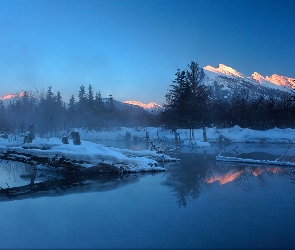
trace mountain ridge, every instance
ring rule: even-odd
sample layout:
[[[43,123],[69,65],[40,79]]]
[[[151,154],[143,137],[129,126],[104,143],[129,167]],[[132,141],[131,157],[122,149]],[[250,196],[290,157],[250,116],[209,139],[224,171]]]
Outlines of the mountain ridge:
[[[136,101],[126,100],[128,101],[123,101],[124,104],[128,104],[132,105],[139,106],[145,109],[153,109],[162,108],[162,106],[161,105],[154,102],[151,102],[147,104],[141,103],[143,102]]]
[[[248,99],[252,99],[261,96],[269,98],[270,97],[278,98],[280,96],[285,95],[290,96],[295,94],[295,79],[284,76],[280,76],[276,74],[269,76],[265,77],[258,73],[259,72],[254,72],[251,76],[247,77],[243,75],[243,74],[232,68],[223,64],[219,64],[217,68],[215,68],[209,65],[203,68],[205,74],[204,83],[209,89],[211,93],[211,98],[218,98],[231,100],[234,95],[243,95]]]
[[[208,71],[212,73],[219,74],[236,77],[252,79],[260,83],[262,83],[265,81],[267,81],[279,86],[285,86],[291,88],[295,88],[295,78],[293,78],[276,74],[272,74],[271,76],[263,76],[259,73],[255,71],[251,76],[247,77],[244,76],[244,75],[233,68],[225,65],[223,64],[219,64],[217,68],[215,68],[210,65],[208,65],[203,68],[205,72]]]
[[[222,64],[218,64],[218,67],[214,68],[213,66],[208,65],[203,68],[205,75],[204,83],[212,90],[215,97],[221,97],[226,98],[230,97],[235,93],[241,92],[242,89],[247,90],[250,96],[266,95],[275,96],[279,93],[295,94],[295,78],[291,78],[286,76],[282,76],[277,74],[273,74],[270,76],[264,76],[259,73],[255,71],[251,76],[245,76],[240,72],[233,68]],[[162,110],[162,105],[157,103],[153,102],[146,104],[139,101],[128,100],[126,101],[122,101],[121,103],[135,106],[140,107],[146,110],[153,111]],[[6,102],[12,99],[22,97],[25,92],[21,92],[17,94],[8,94],[0,98],[0,100]]]

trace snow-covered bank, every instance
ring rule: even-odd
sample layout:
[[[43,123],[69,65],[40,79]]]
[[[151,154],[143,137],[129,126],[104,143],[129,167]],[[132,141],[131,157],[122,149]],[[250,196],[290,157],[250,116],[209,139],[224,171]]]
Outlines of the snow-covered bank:
[[[250,143],[293,143],[295,140],[295,129],[285,128],[287,129],[281,129],[275,128],[263,131],[248,129],[250,128],[240,128],[238,125],[230,128],[217,129],[216,127],[206,128],[206,131],[208,142],[217,142],[224,138],[231,142]],[[139,128],[127,128],[123,127],[110,131],[98,131],[82,129],[77,129],[80,133],[82,139],[87,140],[96,140],[100,141],[109,140],[125,140],[126,133],[130,133],[131,139],[140,140],[146,140],[146,132],[148,132],[149,138],[155,141],[167,140],[168,141],[174,140],[175,136],[171,131],[160,128],[153,127]],[[202,129],[198,129],[194,130],[195,140],[190,142],[189,137],[189,131],[186,129],[178,129],[177,132],[183,145],[194,145],[198,147],[209,146],[211,145],[203,142],[203,133]]]
[[[101,164],[106,164],[116,168],[120,171],[130,172],[151,171],[163,171],[166,169],[158,163],[176,161],[178,160],[163,154],[158,154],[154,151],[144,150],[146,151],[135,151],[124,149],[106,147],[100,144],[94,143],[87,141],[82,141],[81,145],[74,145],[71,139],[68,144],[62,144],[60,139],[58,144],[58,138],[53,138],[50,140],[40,138],[36,138],[35,142],[31,144],[26,144],[22,146],[0,146],[0,152],[4,154],[10,151],[12,155],[15,154],[19,157],[32,157],[30,156],[44,157],[57,161],[62,158],[74,162],[76,166],[78,165],[86,168],[99,166]]]
[[[206,147],[210,146],[210,143],[219,142],[223,140],[234,143],[243,143],[278,144],[295,143],[295,129],[288,128],[282,129],[275,128],[263,131],[246,128],[242,128],[238,126],[233,126],[235,127],[218,129],[214,127],[206,127],[206,133],[208,142],[203,142],[203,129],[194,129],[194,140],[189,139],[189,129],[178,129],[177,131],[182,145],[185,146]],[[159,143],[164,141],[169,142],[173,142],[176,136],[170,130],[166,130],[160,127],[149,127],[133,128],[121,127],[112,129],[90,130],[81,128],[73,129],[80,133],[80,138],[86,141],[97,142],[103,144],[104,141],[125,141],[128,133],[128,140],[133,141],[146,141],[147,134],[149,140]],[[60,145],[62,136],[69,136],[71,133],[64,131],[60,131],[57,133],[50,133],[34,139],[32,145],[36,144],[41,145],[51,144]],[[22,146],[24,140],[22,135],[8,135],[8,138],[0,138],[0,145],[5,146]]]
[[[123,128],[125,127],[111,130],[103,130],[99,131],[83,129],[76,129],[80,134],[82,145],[73,145],[73,141],[69,138],[69,144],[62,144],[61,137],[67,135],[66,132],[61,132],[54,137],[54,133],[43,138],[37,136],[32,143],[24,144],[22,136],[9,136],[5,138],[0,138],[0,150],[2,154],[9,150],[23,154],[27,154],[34,156],[61,159],[62,157],[75,162],[81,161],[84,163],[79,164],[83,167],[92,167],[102,163],[111,165],[123,171],[137,172],[140,171],[161,171],[166,169],[158,163],[178,160],[159,152],[148,150],[135,151],[131,150],[104,146],[104,141],[146,141],[149,146],[149,140],[154,141],[156,145],[163,147],[167,145],[174,147],[173,142],[176,136],[171,131],[153,127],[139,128]],[[295,130],[290,128],[284,129],[278,129],[276,128],[264,131],[259,131],[246,128],[243,129],[238,126],[233,126],[235,127],[222,129],[213,128],[206,128],[208,142],[203,142],[203,133],[202,129],[198,129],[194,130],[195,140],[189,140],[189,131],[185,129],[181,129],[177,130],[182,146],[191,146],[196,148],[209,147],[213,143],[221,140],[234,143],[248,143],[248,145],[252,143],[259,145],[274,145],[278,144],[282,145],[294,143],[295,137]]]

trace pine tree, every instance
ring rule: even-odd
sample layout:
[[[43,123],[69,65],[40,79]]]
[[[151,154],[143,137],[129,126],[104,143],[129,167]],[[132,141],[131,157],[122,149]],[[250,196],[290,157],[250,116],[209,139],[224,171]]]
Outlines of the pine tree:
[[[55,98],[56,107],[58,108],[62,108],[63,107],[63,103],[61,95],[59,91],[58,91]]]
[[[49,104],[53,104],[54,102],[55,96],[53,92],[52,93],[52,88],[51,86],[49,87],[48,88],[46,95],[46,102]]]
[[[86,99],[87,101],[85,89],[84,85],[81,85],[80,88],[78,95],[78,106],[80,110],[80,111],[84,111],[86,107]]]
[[[0,113],[1,117],[3,117],[1,116],[6,114],[6,110],[3,100],[0,100]]]
[[[108,106],[109,104],[109,112],[111,113],[115,112],[116,107],[115,106],[115,102],[113,97],[111,93],[109,96]]]
[[[104,109],[104,105],[100,91],[96,93],[95,99],[94,103],[96,111],[100,114],[103,113]]]
[[[4,132],[8,130],[8,117],[6,108],[3,101],[1,99],[0,101],[0,132]]]
[[[87,100],[88,98],[88,105],[90,109],[93,109],[94,105],[94,99],[92,86],[89,84],[88,91]]]
[[[207,122],[206,111],[207,104],[208,98],[208,93],[207,89],[203,83],[204,75],[203,69],[195,62],[191,62],[186,70],[182,70],[178,69],[176,74],[176,78],[170,86],[171,88],[166,95],[166,103],[164,106],[165,109],[163,113],[164,122],[167,124],[165,125],[173,130],[177,128],[190,128],[190,138],[194,139],[193,138],[193,129],[199,126],[205,127],[203,125]]]
[[[76,109],[76,103],[74,95],[73,94],[70,98],[68,106],[68,111],[72,113],[74,113]]]

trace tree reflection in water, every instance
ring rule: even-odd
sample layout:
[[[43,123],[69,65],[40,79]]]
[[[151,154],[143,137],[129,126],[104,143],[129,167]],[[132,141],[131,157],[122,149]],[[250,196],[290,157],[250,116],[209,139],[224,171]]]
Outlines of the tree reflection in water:
[[[173,192],[177,199],[179,207],[183,206],[185,207],[191,198],[194,199],[198,198],[206,186],[205,181],[204,181],[208,175],[209,170],[213,159],[209,158],[204,150],[204,154],[191,153],[189,154],[179,154],[178,158],[181,158],[181,163],[175,164],[170,166],[166,173],[167,175],[167,181],[165,181],[164,185],[171,186]]]
[[[181,159],[181,162],[170,166],[167,170],[166,175],[167,176],[166,180],[163,184],[170,187],[177,200],[177,204],[180,206],[186,207],[190,200],[200,197],[201,193],[210,188],[211,184],[218,181],[220,185],[223,185],[231,182],[238,188],[240,188],[246,192],[250,192],[254,190],[258,187],[264,189],[268,188],[272,183],[271,179],[283,177],[285,178],[288,176],[295,185],[295,170],[291,168],[272,167],[246,164],[220,163],[216,162],[215,158],[216,154],[207,154],[205,150],[203,153],[180,153],[176,156]]]

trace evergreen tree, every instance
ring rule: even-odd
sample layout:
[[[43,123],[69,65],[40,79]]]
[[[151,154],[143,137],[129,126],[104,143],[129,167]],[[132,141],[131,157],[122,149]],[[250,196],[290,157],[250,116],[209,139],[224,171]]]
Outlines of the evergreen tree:
[[[6,117],[6,110],[3,100],[0,100],[0,116],[2,119],[5,115]]]
[[[58,91],[55,98],[56,107],[59,108],[63,108],[64,105],[63,104],[62,98],[60,92]]]
[[[110,113],[114,113],[116,109],[115,105],[115,101],[111,93],[109,96],[109,99],[108,103],[109,111]]]
[[[68,110],[67,108],[68,118],[69,126],[75,126],[76,124],[76,101],[74,95],[71,95],[70,100],[69,98]]]
[[[87,101],[85,89],[84,85],[81,85],[80,88],[78,95],[78,106],[80,110],[80,111],[84,111],[86,107],[86,103]]]
[[[52,104],[54,103],[55,97],[54,93],[52,92],[52,88],[51,86],[49,87],[48,88],[46,95],[46,102],[51,105]]]
[[[1,99],[0,102],[0,131],[1,133],[9,131],[8,130],[9,124],[8,120],[8,116],[6,108],[3,101]]]
[[[95,109],[97,113],[97,114],[102,115],[104,112],[104,103],[102,99],[102,97],[100,91],[98,93],[97,91],[94,102]]]
[[[206,108],[208,104],[208,91],[203,83],[204,75],[203,69],[195,62],[191,62],[186,70],[182,70],[178,69],[176,74],[176,78],[171,86],[171,88],[166,95],[166,103],[164,106],[163,118],[166,125],[168,127],[175,131],[177,127],[178,128],[190,128],[190,137],[193,138],[193,129],[199,126],[203,126],[207,121],[206,112]]]
[[[88,101],[88,105],[90,109],[93,109],[94,105],[94,99],[92,86],[89,84],[88,91],[88,96],[87,94]]]
[[[76,110],[76,103],[74,95],[71,95],[68,106],[68,110],[70,113],[74,113]]]

